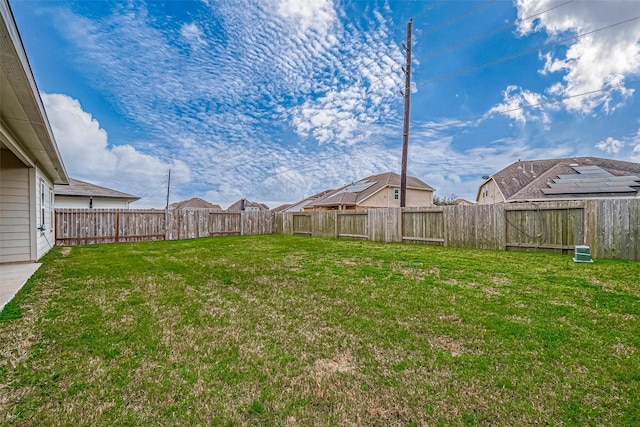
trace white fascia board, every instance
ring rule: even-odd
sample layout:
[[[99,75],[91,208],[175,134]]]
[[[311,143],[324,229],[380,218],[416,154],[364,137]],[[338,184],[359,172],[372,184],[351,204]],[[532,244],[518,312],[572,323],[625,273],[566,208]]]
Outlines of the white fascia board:
[[[20,145],[7,128],[0,120],[0,139],[4,145],[26,165],[29,167],[35,167],[35,162]]]

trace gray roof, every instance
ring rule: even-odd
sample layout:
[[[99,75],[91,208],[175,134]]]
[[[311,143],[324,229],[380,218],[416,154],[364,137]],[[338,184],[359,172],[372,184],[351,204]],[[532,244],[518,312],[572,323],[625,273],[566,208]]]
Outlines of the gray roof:
[[[638,196],[639,187],[630,185],[640,176],[640,163],[629,162],[595,157],[577,157],[573,158],[550,159],[527,161],[518,161],[493,175],[493,179],[507,201],[564,198],[612,197],[631,196]],[[627,184],[618,186],[616,183]]]
[[[242,200],[246,201],[245,202],[245,209],[248,207],[254,207],[259,209],[260,210],[270,210],[270,208],[266,205],[262,203],[250,201],[251,200],[246,199],[240,199],[228,207],[227,210],[228,212],[239,211],[241,210],[241,206]]]
[[[141,198],[136,196],[86,182],[75,179],[69,178],[69,185],[54,185],[54,192],[56,196],[83,197],[96,197],[109,198],[124,199],[132,201],[138,200]]]
[[[191,199],[179,202],[171,203],[170,207],[177,210],[180,209],[211,209],[222,210],[221,205],[213,204],[205,200],[196,197]]]
[[[319,198],[332,192],[336,190],[330,189],[328,190],[324,190],[320,192],[299,201],[291,204],[282,211],[302,211],[305,207],[313,202]]]
[[[400,187],[401,179],[400,175],[392,172],[388,172],[370,176],[332,191],[312,202],[307,206],[354,206],[358,205],[365,200],[382,189],[388,187]],[[435,191],[432,187],[415,177],[407,176],[407,189],[416,189],[420,190]]]
[[[288,203],[290,204],[283,204],[281,205],[271,209],[272,212],[277,212],[275,213],[281,212],[292,206],[292,204]]]

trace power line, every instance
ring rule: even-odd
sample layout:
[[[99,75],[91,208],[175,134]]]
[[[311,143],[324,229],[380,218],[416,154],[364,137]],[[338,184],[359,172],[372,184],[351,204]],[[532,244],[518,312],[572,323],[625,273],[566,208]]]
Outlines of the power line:
[[[448,74],[416,85],[417,86],[422,86],[447,79],[481,69],[493,65],[520,57],[532,53],[558,45],[569,41],[576,40],[595,33],[621,25],[640,19],[640,15],[635,17],[613,24],[590,31],[574,36],[551,43],[550,43],[515,54],[508,56],[460,71]]]
[[[457,21],[475,13],[491,5],[496,3],[497,0],[490,0],[484,3],[477,7],[467,12],[457,16],[444,23],[439,26],[433,28],[421,33],[421,36],[434,32],[447,26]]]
[[[458,72],[452,73],[421,83],[415,86],[422,86],[463,74],[492,65],[513,59],[569,41],[578,39],[594,33],[608,29],[631,22],[640,18],[640,17],[635,17],[630,19],[606,26],[555,42],[547,44],[512,55],[508,56],[480,65],[464,70]],[[331,127],[336,124],[353,117],[347,116],[309,132],[312,134]],[[222,171],[221,173],[225,173],[240,166],[244,165],[238,164]],[[371,83],[372,84],[379,82],[393,73],[390,73],[385,76]],[[271,154],[281,148],[275,148],[268,153]],[[256,162],[257,158],[243,164]],[[238,154],[238,155],[250,150],[249,148]]]
[[[576,0],[570,0],[540,12],[513,22],[493,30],[465,40],[453,46],[449,47],[428,55],[416,58],[416,61],[421,61],[426,59],[430,59],[459,48],[497,33],[523,22],[534,19],[545,13],[549,12],[570,3],[574,2]],[[401,69],[401,66],[396,66],[391,72],[384,75],[370,84],[373,84],[383,80]],[[416,86],[425,85],[422,83]]]
[[[507,29],[515,26],[519,24],[536,18],[543,14],[551,11],[571,3],[576,0],[570,0],[530,16],[515,21],[474,37],[467,39],[457,44],[441,50],[416,59],[420,61],[438,56],[467,45]]]
[[[445,123],[441,125],[433,125],[422,128],[422,130],[437,130],[457,126],[468,123],[477,121],[496,116],[508,114],[517,111],[551,104],[555,104],[570,99],[595,94],[633,85],[640,83],[640,79],[633,81],[604,88],[566,96],[534,104],[530,104],[523,106],[486,114],[467,119]],[[349,153],[380,144],[383,141],[374,142],[362,145],[331,155],[312,161],[306,162],[299,166],[293,167],[266,175],[259,176],[263,179],[299,169],[311,164],[320,161],[329,160]]]
[[[421,86],[468,72],[491,65],[502,62],[562,43],[580,38],[590,34],[630,22],[640,17],[636,17],[607,26],[556,42],[548,44],[516,54],[458,72],[449,74],[433,80],[419,84]],[[502,27],[475,37],[438,53],[428,56],[432,57],[451,50],[480,39],[509,27],[541,15],[542,14],[570,3],[576,0],[571,0],[544,11]],[[354,118],[354,116],[349,115],[336,120],[328,124],[312,130],[309,134],[314,134],[331,127],[345,120]],[[200,169],[204,170],[239,156],[249,151],[257,149],[259,146],[252,146],[224,160]],[[255,158],[250,161],[234,165],[220,172],[222,174],[239,167],[253,163],[259,159]],[[321,111],[293,125],[296,126],[310,120],[323,112]],[[394,73],[392,71],[379,79],[370,83],[369,87]],[[277,147],[264,154],[267,155],[282,149],[281,147]],[[301,108],[301,105],[291,109],[290,111]],[[283,173],[292,169],[288,169],[277,173]],[[374,144],[366,144],[363,148]],[[337,157],[337,155],[328,157],[330,158]],[[282,132],[281,135],[287,132]],[[478,120],[477,118],[471,120]]]
[[[568,100],[573,98],[580,97],[613,90],[619,88],[628,86],[640,83],[640,80],[635,80],[630,82],[607,87],[601,89],[584,92],[578,94],[570,95],[552,100],[526,105],[521,107],[517,107],[492,113],[487,113],[483,115],[472,118],[435,126],[432,126],[425,128],[433,130],[445,127],[451,127],[466,123],[480,120],[500,115],[509,114],[509,113],[526,109],[538,107],[544,105],[553,104]]]

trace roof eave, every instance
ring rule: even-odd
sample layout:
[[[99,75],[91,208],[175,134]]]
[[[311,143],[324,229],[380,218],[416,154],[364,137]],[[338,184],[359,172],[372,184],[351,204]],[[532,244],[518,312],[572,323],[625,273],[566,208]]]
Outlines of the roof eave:
[[[3,23],[2,27],[11,41],[14,51],[2,56],[5,61],[14,62],[14,69],[25,71],[19,76],[12,74],[6,74],[11,87],[20,87],[21,91],[31,92],[32,97],[20,97],[18,106],[13,102],[11,108],[20,108],[24,110],[23,104],[30,110],[36,109],[38,117],[31,119],[31,125],[37,127],[41,126],[44,130],[45,135],[38,135],[34,127],[35,138],[29,138],[33,145],[27,146],[21,143],[20,135],[12,135],[8,148],[21,158],[18,152],[27,153],[35,162],[51,179],[54,184],[68,184],[69,178],[60,154],[34,77],[9,3],[5,0],[0,0],[0,13]],[[5,116],[7,128],[15,128],[12,125],[13,119]]]

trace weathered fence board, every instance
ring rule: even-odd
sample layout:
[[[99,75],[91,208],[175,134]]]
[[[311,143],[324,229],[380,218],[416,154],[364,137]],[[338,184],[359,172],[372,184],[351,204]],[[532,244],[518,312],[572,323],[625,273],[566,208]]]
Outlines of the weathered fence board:
[[[446,246],[484,249],[505,249],[505,221],[504,208],[500,205],[474,205],[472,206],[445,206],[444,212],[445,216],[446,227],[445,242]]]
[[[518,250],[547,250],[569,252],[578,244],[588,244],[594,258],[622,258],[640,261],[640,199],[608,199],[598,200],[528,203],[499,205],[451,206],[416,209],[389,208],[355,212],[335,211],[280,213],[277,218],[272,212],[221,212],[202,209],[173,211],[156,210],[56,209],[56,245],[72,245],[192,238],[236,234],[266,234],[275,232],[323,237],[347,237],[389,242],[405,242],[435,244],[453,247]]]
[[[359,212],[339,212],[337,215],[337,230],[336,237],[346,237],[363,239],[367,239],[370,237],[369,232],[368,215],[366,211]]]
[[[640,199],[615,199],[611,200],[597,200],[596,205],[597,239],[598,243],[597,247],[591,253],[597,257],[606,258],[624,258],[640,260]]]
[[[115,231],[116,235],[115,242],[131,242],[157,240],[164,240],[166,237],[166,216],[164,212],[154,211],[149,211],[145,213],[141,213],[134,211],[118,211],[114,213],[116,218]]]
[[[242,234],[241,219],[241,214],[238,212],[209,212],[209,236],[238,235]]]
[[[311,214],[307,213],[296,213],[292,214],[291,223],[292,223],[291,230],[292,234],[299,234],[312,235]]]
[[[86,244],[185,239],[236,234],[269,234],[275,232],[275,215],[271,212],[266,211],[248,212],[223,212],[205,209],[191,209],[166,211],[162,210],[77,209],[57,209],[56,214],[56,245],[82,245]]]
[[[311,230],[313,230],[312,236],[317,237],[337,237],[337,229],[338,225],[337,218],[337,211],[320,211],[315,214],[311,216]]]
[[[573,250],[576,245],[584,244],[584,208],[573,208],[561,209],[557,207],[550,209],[541,208],[533,205],[531,210],[513,209],[514,210],[505,209],[506,233],[506,250],[547,250],[561,252],[568,252]]]
[[[444,245],[444,208],[433,208],[435,209],[415,210],[405,210],[402,214],[402,237],[403,241],[426,244],[437,245]]]
[[[241,213],[241,235],[251,235],[270,234],[275,232],[275,213],[268,211],[245,211]]]
[[[571,253],[576,245],[589,244],[593,256],[597,258],[622,258],[640,261],[640,199],[608,199],[602,200],[567,201],[465,206],[449,206],[418,209],[374,209],[356,212],[334,211],[328,212],[280,213],[278,221],[282,223],[281,232],[287,234],[303,234],[326,237],[331,235],[332,217],[336,222],[334,237],[368,238],[375,241],[420,243],[465,248],[508,250],[547,251]]]
[[[392,242],[402,242],[402,210],[397,208],[386,208],[382,209],[372,209],[368,210],[369,216],[368,226],[369,230],[369,239],[373,241]]]

